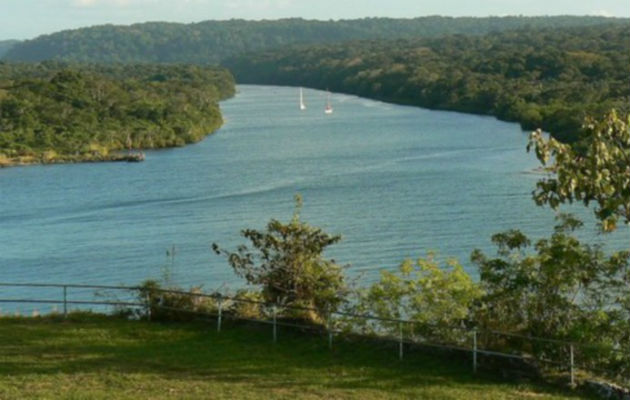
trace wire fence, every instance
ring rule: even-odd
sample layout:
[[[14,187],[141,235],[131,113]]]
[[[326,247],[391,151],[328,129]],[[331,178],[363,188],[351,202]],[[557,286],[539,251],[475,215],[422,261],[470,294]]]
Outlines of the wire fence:
[[[511,369],[514,374],[539,374],[549,372],[564,377],[574,386],[578,380],[599,378],[630,387],[630,351],[611,344],[581,343],[525,335],[517,333],[467,327],[431,324],[405,319],[391,319],[337,310],[325,312],[314,308],[291,306],[266,302],[240,295],[230,296],[219,293],[205,293],[196,290],[188,291],[131,286],[68,284],[0,283],[0,315],[37,316],[56,313],[65,316],[74,311],[90,311],[102,313],[124,313],[137,318],[173,320],[201,317],[214,321],[218,332],[226,320],[250,321],[271,326],[271,341],[278,342],[279,329],[283,327],[314,331],[325,335],[329,349],[334,347],[335,337],[353,337],[395,343],[398,357],[402,360],[411,347],[433,348],[442,351],[455,352],[467,357],[474,372],[485,365]]]

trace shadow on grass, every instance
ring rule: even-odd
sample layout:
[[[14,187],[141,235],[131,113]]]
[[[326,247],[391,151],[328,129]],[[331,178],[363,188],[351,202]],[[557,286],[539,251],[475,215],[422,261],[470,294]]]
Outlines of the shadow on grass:
[[[86,373],[154,374],[165,380],[207,380],[226,383],[243,383],[249,387],[265,390],[284,388],[288,385],[295,387],[351,390],[362,389],[401,391],[418,387],[465,387],[481,394],[489,386],[508,392],[520,386],[512,382],[503,382],[488,374],[473,374],[469,361],[457,357],[450,359],[416,351],[406,352],[404,361],[398,361],[398,351],[395,345],[336,338],[332,351],[328,347],[326,338],[318,334],[300,332],[290,328],[279,328],[278,344],[272,343],[271,327],[267,325],[231,322],[224,325],[223,332],[217,333],[215,322],[199,323],[176,323],[164,324],[133,321],[97,316],[84,316],[68,321],[52,318],[30,319],[0,319],[0,374],[7,376]],[[569,392],[553,387],[537,384],[535,388],[536,392],[582,398],[579,394]]]

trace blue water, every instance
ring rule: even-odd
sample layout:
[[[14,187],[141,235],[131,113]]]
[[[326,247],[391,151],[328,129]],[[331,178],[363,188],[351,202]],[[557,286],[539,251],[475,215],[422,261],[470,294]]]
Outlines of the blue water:
[[[173,281],[184,286],[202,283],[207,290],[243,285],[223,259],[210,251],[212,241],[230,249],[242,242],[238,231],[248,227],[262,228],[272,216],[287,221],[292,214],[294,193],[304,195],[303,219],[344,237],[327,255],[349,266],[348,273],[366,283],[378,278],[378,270],[395,268],[406,257],[418,258],[430,250],[458,258],[473,275],[476,271],[467,259],[475,247],[494,253],[489,236],[504,229],[519,228],[536,238],[550,233],[555,213],[534,205],[530,195],[539,176],[531,172],[538,164],[533,155],[526,153],[527,134],[516,124],[500,122],[494,118],[392,105],[341,94],[333,94],[334,115],[324,115],[325,93],[305,89],[308,110],[299,112],[297,88],[239,86],[236,97],[221,104],[226,121],[223,128],[200,143],[182,148],[148,152],[144,163],[105,163],[19,167],[0,170],[0,251],[1,281],[121,284],[135,284],[147,278],[160,278],[167,263],[166,249],[176,246],[174,265],[169,268]],[[608,248],[623,248],[625,231],[609,236],[597,236],[590,210],[574,207],[587,221],[584,236],[607,243]]]

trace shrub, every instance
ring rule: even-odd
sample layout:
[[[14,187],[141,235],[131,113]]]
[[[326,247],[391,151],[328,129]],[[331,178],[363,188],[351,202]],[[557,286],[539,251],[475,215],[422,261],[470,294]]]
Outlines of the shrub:
[[[480,288],[455,260],[448,260],[445,266],[441,266],[434,258],[432,253],[425,258],[419,258],[415,264],[412,260],[405,260],[396,272],[381,271],[381,279],[366,290],[360,292],[356,311],[385,319],[406,319],[415,323],[406,327],[410,334],[419,335],[426,339],[433,339],[442,342],[458,342],[463,336],[459,327],[470,319],[472,306],[483,294]],[[380,322],[378,327],[386,329],[393,333],[398,331],[397,322]]]
[[[296,198],[296,209],[292,219],[286,224],[272,218],[265,230],[246,229],[242,231],[242,236],[249,240],[253,249],[245,245],[239,246],[235,252],[224,251],[214,242],[212,248],[218,254],[226,256],[228,262],[238,276],[245,278],[248,284],[260,287],[262,296],[266,302],[291,307],[300,307],[310,309],[292,316],[322,323],[328,311],[336,309],[345,299],[348,292],[342,268],[333,261],[323,258],[324,249],[342,239],[339,235],[331,235],[300,220],[299,212],[302,204],[299,194]]]
[[[138,296],[141,302],[145,303],[145,311],[149,311],[151,319],[161,321],[185,321],[199,318],[201,314],[216,314],[218,307],[215,299],[207,296],[199,296],[201,293],[200,287],[194,287],[188,292],[184,292],[177,288],[163,288],[160,283],[154,280],[147,280],[142,284],[138,290]]]

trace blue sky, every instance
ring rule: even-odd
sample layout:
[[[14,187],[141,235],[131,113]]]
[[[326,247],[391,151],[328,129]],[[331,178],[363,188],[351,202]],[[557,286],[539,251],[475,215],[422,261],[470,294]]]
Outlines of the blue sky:
[[[229,19],[233,18],[256,19],[273,19],[289,17],[300,17],[312,19],[345,19],[377,16],[396,17],[410,17],[430,15],[466,16],[511,15],[601,15],[623,17],[630,17],[630,0],[0,0],[0,39],[27,39],[43,34],[62,30],[107,23],[122,24],[150,21],[193,22],[211,19]]]

